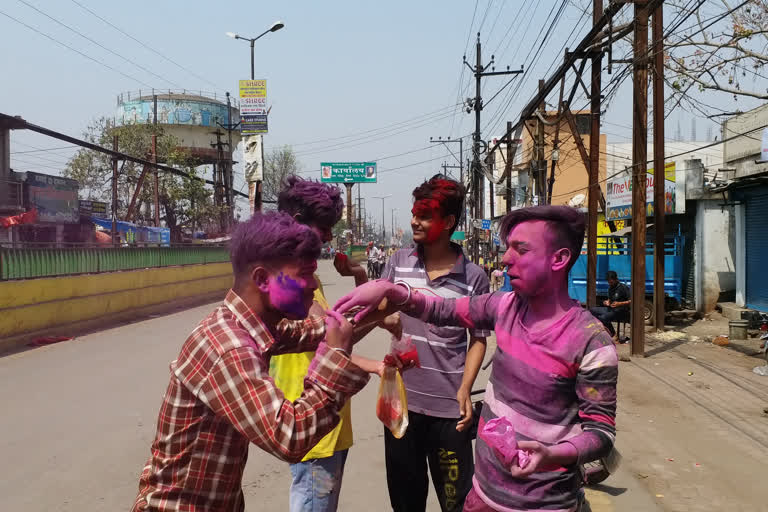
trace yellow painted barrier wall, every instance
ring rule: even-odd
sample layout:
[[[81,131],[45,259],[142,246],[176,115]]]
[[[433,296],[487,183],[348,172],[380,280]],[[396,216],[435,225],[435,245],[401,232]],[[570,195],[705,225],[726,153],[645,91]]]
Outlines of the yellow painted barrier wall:
[[[59,326],[90,320],[106,318],[114,314],[155,305],[171,303],[176,300],[185,299],[221,292],[222,298],[233,282],[231,263],[201,264],[106,273],[0,282],[0,339]]]

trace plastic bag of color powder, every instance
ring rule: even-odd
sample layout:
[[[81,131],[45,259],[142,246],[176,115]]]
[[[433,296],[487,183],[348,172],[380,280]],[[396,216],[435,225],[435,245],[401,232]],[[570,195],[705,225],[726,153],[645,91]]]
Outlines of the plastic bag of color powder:
[[[511,423],[504,417],[498,417],[485,423],[478,436],[491,448],[498,459],[503,463],[505,467],[510,467],[513,463],[523,469],[529,462],[530,458],[527,452],[518,449],[515,437],[515,430]]]
[[[420,366],[418,353],[417,349],[410,336],[406,335],[400,339],[396,339],[393,335],[392,340],[390,354],[384,357],[384,362],[386,366],[397,366],[393,358],[397,358],[402,365],[406,368],[416,367]]]
[[[379,419],[390,431],[396,439],[400,439],[405,433],[409,423],[406,390],[399,370],[395,367],[387,365],[384,369],[379,388],[376,407],[376,414]]]
[[[407,394],[397,362],[406,368],[419,366],[418,352],[410,336],[405,336],[401,339],[397,339],[393,335],[390,353],[385,356],[384,361],[385,366],[379,388],[376,409],[377,416],[391,432],[395,438],[399,439],[404,435],[409,422],[408,417]]]

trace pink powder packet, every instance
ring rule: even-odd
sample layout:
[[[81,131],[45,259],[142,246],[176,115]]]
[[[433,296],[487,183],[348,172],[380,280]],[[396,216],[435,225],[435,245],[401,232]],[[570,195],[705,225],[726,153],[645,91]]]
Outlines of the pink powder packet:
[[[499,417],[494,419],[487,421],[479,433],[479,437],[491,448],[498,459],[503,462],[505,467],[509,467],[514,464],[523,469],[529,463],[530,459],[529,455],[526,451],[518,449],[513,425],[504,417]]]

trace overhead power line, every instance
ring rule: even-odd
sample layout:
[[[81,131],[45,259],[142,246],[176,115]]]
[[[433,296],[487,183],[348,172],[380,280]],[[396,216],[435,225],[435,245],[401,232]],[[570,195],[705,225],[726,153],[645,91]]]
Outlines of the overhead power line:
[[[218,89],[218,85],[210,80],[198,74],[186,67],[178,63],[165,55],[152,46],[146,44],[130,34],[126,32],[109,21],[96,13],[78,1],[76,0],[70,0],[75,4],[87,12],[108,25],[130,39],[134,41],[143,47],[198,79],[212,85]]]
[[[61,26],[76,34],[82,38],[92,43],[113,55],[152,75],[157,78],[181,89],[182,86],[154,72],[140,64],[122,55],[103,45],[97,41],[48,14],[25,0],[18,0],[18,1]]]
[[[120,70],[73,47],[66,44],[38,29],[0,10],[0,14],[25,27],[45,37],[53,42],[90,60],[129,79],[137,82],[149,88],[153,88],[151,85],[137,78],[127,74]]]
[[[462,104],[458,103],[451,106],[441,108],[431,112],[424,114],[402,121],[360,132],[356,132],[341,136],[322,139],[306,142],[291,144],[294,147],[317,144],[331,142],[344,139],[356,137],[379,131],[388,131],[404,125],[420,122],[429,117],[443,115],[450,110],[451,112]],[[313,149],[309,149],[306,151],[310,151]]]

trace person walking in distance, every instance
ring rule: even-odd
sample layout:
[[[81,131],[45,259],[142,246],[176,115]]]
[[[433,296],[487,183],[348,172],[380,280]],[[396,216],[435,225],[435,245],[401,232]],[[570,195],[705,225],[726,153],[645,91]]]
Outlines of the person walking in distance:
[[[385,452],[387,479],[391,506],[395,512],[425,511],[428,492],[428,467],[442,511],[460,511],[471,488],[474,468],[471,431],[472,409],[470,393],[486,352],[486,337],[491,333],[485,328],[466,328],[441,327],[424,321],[417,316],[402,315],[403,333],[411,337],[417,348],[421,367],[414,368],[403,374],[407,395],[409,425],[404,436],[398,440],[385,428]],[[438,175],[413,190],[412,229],[416,249],[403,249],[392,255],[382,274],[387,282],[405,281],[425,295],[434,297],[455,298],[489,293],[489,281],[483,269],[469,261],[460,247],[450,241],[463,209],[464,187],[457,182]]]

